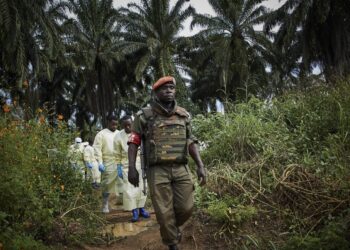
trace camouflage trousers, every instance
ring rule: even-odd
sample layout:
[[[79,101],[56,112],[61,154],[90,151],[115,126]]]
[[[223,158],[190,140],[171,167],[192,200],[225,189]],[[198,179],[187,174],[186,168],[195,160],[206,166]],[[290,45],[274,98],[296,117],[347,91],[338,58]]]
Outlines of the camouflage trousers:
[[[191,216],[193,208],[193,196],[194,186],[188,166],[183,164],[174,164],[170,165],[159,165],[150,167],[147,172],[147,177],[148,185],[153,206],[155,210],[157,220],[160,226],[160,232],[163,243],[167,245],[176,244],[179,242],[179,236],[181,232],[180,228]]]

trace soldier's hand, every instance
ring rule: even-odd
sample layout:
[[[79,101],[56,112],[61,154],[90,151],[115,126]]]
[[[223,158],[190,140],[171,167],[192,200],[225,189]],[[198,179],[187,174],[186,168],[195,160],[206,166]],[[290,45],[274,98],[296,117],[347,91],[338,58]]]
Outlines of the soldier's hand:
[[[136,187],[140,186],[139,185],[139,174],[135,167],[136,166],[129,166],[128,175],[128,181]]]
[[[198,166],[197,168],[197,172],[196,170],[197,174],[200,187],[201,186],[205,185],[206,183],[206,172],[204,168],[204,166]]]

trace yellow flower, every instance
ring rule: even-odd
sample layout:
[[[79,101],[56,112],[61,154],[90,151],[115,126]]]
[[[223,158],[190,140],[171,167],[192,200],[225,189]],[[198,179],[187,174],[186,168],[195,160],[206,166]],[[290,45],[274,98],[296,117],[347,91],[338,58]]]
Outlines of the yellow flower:
[[[10,112],[10,107],[6,104],[5,103],[2,107],[4,113],[6,113]]]
[[[24,80],[23,83],[23,87],[26,88],[30,85],[29,84],[28,80]]]
[[[42,114],[39,118],[39,122],[40,124],[44,124],[45,122],[45,116],[43,115]]]
[[[63,184],[60,186],[61,188],[62,193],[64,190],[64,185]]]

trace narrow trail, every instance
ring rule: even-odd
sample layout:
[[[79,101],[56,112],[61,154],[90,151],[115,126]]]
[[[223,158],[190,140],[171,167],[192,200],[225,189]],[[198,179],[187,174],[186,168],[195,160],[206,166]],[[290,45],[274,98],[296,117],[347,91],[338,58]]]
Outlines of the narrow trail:
[[[165,250],[169,248],[162,244],[159,230],[159,226],[156,220],[155,213],[151,210],[151,216],[148,220],[143,218],[139,221],[134,223],[130,222],[131,217],[131,213],[123,211],[120,206],[115,206],[107,216],[108,225],[105,228],[104,235],[112,235],[116,237],[116,239],[111,245],[84,246],[83,249],[88,250]],[[192,218],[184,227],[182,240],[178,247],[182,250],[191,250],[214,249],[227,249],[227,247],[222,246],[220,247],[221,242],[214,239],[215,229],[203,226],[201,223]]]

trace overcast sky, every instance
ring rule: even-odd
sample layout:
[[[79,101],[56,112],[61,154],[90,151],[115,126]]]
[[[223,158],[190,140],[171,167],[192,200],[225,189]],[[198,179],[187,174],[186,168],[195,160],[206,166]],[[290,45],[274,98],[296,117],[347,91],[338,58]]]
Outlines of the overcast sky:
[[[213,14],[213,11],[207,0],[190,0],[189,4],[190,4],[200,13],[204,13]],[[127,3],[132,2],[141,2],[138,0],[114,0],[114,6],[117,7],[123,6],[126,7]],[[270,8],[276,8],[280,6],[281,5],[280,0],[267,0],[266,2],[265,0],[265,5]],[[172,0],[172,2],[175,2],[175,0]],[[284,2],[284,0],[281,1]]]
[[[190,4],[195,8],[198,13],[214,15],[214,12],[207,0],[189,0],[191,1],[187,4]],[[188,36],[192,35],[198,31],[198,29],[194,30],[191,31],[189,27],[190,25],[191,19],[188,19],[184,24],[184,30],[180,32],[181,33],[178,35],[184,36]],[[127,7],[127,4],[131,2],[139,3],[141,1],[139,0],[113,0],[114,2],[113,3],[115,8],[123,7]],[[266,6],[273,9],[277,8],[286,0],[268,0],[263,4]],[[175,3],[175,0],[171,0],[171,2]]]

